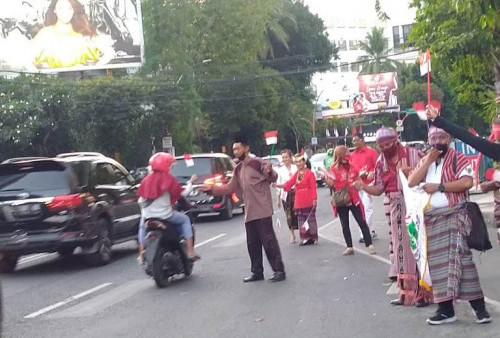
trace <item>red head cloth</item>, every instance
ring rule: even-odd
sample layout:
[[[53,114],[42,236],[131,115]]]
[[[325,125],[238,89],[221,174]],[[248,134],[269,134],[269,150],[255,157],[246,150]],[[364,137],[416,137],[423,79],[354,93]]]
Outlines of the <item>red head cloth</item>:
[[[182,188],[175,178],[175,177],[170,174],[170,167],[176,160],[171,154],[165,153],[157,153],[152,156],[149,161],[153,172],[147,175],[141,182],[138,192],[138,196],[148,199],[155,199],[161,196],[164,192],[169,192],[172,204],[176,202],[181,197]]]
[[[396,141],[398,139],[398,135],[396,131],[392,128],[384,127],[382,127],[377,130],[376,135],[376,140],[377,144],[380,144],[392,141]]]
[[[428,135],[428,140],[430,145],[435,145],[437,142],[437,137],[441,135],[449,136],[449,134],[447,132],[440,128],[434,127],[436,126],[432,126],[429,128]]]

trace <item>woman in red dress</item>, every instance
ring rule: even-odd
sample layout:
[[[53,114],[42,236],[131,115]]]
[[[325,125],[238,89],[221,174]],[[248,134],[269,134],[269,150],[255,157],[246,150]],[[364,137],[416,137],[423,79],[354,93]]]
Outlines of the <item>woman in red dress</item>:
[[[315,213],[317,204],[317,189],[315,176],[311,170],[307,168],[305,159],[303,155],[298,154],[294,156],[298,171],[292,176],[292,178],[282,185],[277,185],[278,188],[282,188],[287,192],[294,188],[295,188],[295,194],[294,209],[297,215],[300,239],[301,239],[300,245],[308,245],[315,244],[318,240],[317,222]]]
[[[359,170],[350,164],[349,161],[348,147],[344,146],[336,146],[334,153],[334,162],[330,169],[330,173],[326,172],[326,181],[328,185],[334,188],[334,191],[339,192],[347,185],[350,198],[350,203],[345,206],[336,206],[332,203],[334,210],[339,216],[345,241],[347,247],[342,255],[352,255],[354,252],[349,224],[349,211],[351,211],[361,230],[363,235],[364,242],[370,254],[375,254],[375,251],[369,229],[364,218],[363,206],[357,190],[352,186],[353,182],[357,180],[359,176]]]

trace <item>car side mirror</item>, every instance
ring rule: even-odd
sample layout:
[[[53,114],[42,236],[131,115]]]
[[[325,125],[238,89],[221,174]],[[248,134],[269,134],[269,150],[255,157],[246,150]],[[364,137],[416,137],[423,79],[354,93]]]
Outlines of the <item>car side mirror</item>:
[[[73,189],[73,191],[76,193],[84,193],[88,192],[88,187],[86,186],[78,186]]]

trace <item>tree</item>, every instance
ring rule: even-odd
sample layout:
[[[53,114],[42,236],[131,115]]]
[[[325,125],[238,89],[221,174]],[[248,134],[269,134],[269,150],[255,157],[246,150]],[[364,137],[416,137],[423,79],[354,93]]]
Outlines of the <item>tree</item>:
[[[490,122],[500,112],[494,102],[495,94],[495,88],[492,84],[496,82],[496,95],[500,97],[500,2],[493,0],[430,0],[420,1],[414,0],[413,4],[417,9],[416,22],[413,27],[411,37],[420,50],[430,49],[433,53],[433,74],[435,64],[441,73],[441,77],[447,79],[451,90],[456,97],[459,104],[465,105],[471,108],[465,115],[480,115],[485,121]]]
[[[357,60],[361,62],[362,70],[360,74],[375,74],[385,72],[395,71],[398,65],[397,61],[389,59],[388,56],[390,50],[382,28],[373,27],[370,33],[367,33],[365,42],[361,42],[360,45],[361,49],[367,54],[359,57]]]

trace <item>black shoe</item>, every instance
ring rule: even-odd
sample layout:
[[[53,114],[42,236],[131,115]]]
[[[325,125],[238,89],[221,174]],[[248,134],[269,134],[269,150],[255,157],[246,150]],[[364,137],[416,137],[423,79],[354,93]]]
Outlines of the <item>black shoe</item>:
[[[476,312],[476,318],[475,322],[479,324],[487,323],[491,322],[491,319],[489,314],[486,310],[483,310]]]
[[[365,243],[364,238],[360,238],[359,241],[359,243],[364,243],[364,241]]]
[[[456,322],[457,318],[454,313],[446,314],[443,313],[439,311],[437,311],[435,315],[427,319],[426,322],[431,325],[440,325],[442,324]]]
[[[277,271],[279,272],[275,272],[271,278],[269,278],[269,281],[272,282],[277,282],[282,281],[286,279],[286,273],[281,271]]]
[[[430,303],[426,301],[420,300],[422,301],[418,301],[415,303],[415,307],[419,308],[424,307],[426,307],[430,305]]]
[[[372,240],[374,240],[378,239],[378,236],[374,230],[373,232],[372,230],[371,235]]]
[[[252,274],[252,275],[243,279],[243,281],[244,283],[258,281],[264,280],[264,276],[262,275]]]

